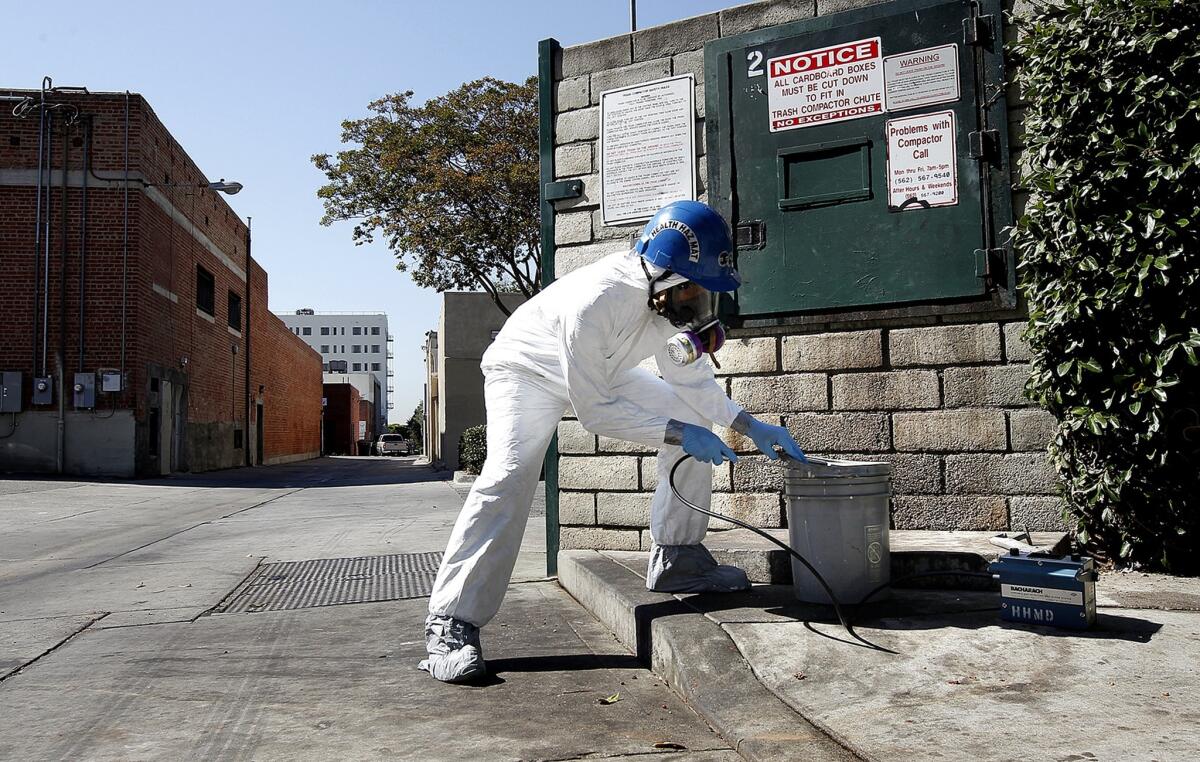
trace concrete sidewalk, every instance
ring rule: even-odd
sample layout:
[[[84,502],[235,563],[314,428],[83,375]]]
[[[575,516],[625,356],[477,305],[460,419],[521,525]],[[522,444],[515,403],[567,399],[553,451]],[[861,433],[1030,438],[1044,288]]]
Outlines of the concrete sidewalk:
[[[555,583],[545,579],[543,518],[531,519],[512,584],[499,616],[483,632],[492,678],[478,686],[445,686],[415,668],[424,653],[423,628],[427,598],[221,614],[217,605],[235,598],[247,577],[267,563],[441,552],[463,499],[440,475],[396,458],[330,458],[312,462],[141,482],[0,480],[0,760],[296,760],[425,759],[552,760],[664,756],[702,760],[738,760],[730,745]]]
[[[1100,614],[1096,629],[1086,632],[1003,625],[998,618],[998,592],[898,590],[893,600],[854,613],[856,641],[839,626],[828,608],[799,604],[788,585],[757,585],[747,594],[673,596],[644,590],[645,553],[566,551],[559,555],[561,583],[693,704],[744,755],[751,758],[864,759],[934,758],[994,760],[1195,760],[1200,748],[1200,581],[1135,574],[1105,574],[1098,583]],[[786,744],[775,742],[781,733],[792,735]],[[705,678],[720,674],[720,686]]]

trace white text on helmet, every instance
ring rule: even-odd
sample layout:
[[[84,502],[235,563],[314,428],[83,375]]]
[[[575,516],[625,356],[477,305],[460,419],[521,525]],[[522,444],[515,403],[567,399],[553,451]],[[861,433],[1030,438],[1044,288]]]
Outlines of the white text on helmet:
[[[675,230],[683,234],[688,242],[689,250],[689,260],[692,262],[699,262],[700,256],[700,246],[696,236],[690,227],[681,221],[668,219],[661,222],[654,227],[650,232],[649,236],[652,240],[658,233],[668,229]]]

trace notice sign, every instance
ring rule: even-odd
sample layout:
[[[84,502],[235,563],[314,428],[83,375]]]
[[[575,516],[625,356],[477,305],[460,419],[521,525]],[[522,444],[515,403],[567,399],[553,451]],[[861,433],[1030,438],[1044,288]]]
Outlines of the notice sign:
[[[884,58],[884,67],[887,111],[895,111],[948,102],[956,101],[960,98],[957,43],[943,46],[914,51]]]
[[[600,99],[601,183],[602,223],[606,225],[648,219],[663,206],[672,201],[696,198],[694,88],[694,78],[691,74],[601,93]]]
[[[767,71],[770,82],[768,100],[771,132],[775,132],[866,117],[884,112],[884,81],[880,37],[875,37],[829,47],[776,57],[767,61]]]
[[[887,148],[888,202],[889,209],[898,211],[958,204],[955,117],[952,111],[938,112],[890,120],[886,124]]]

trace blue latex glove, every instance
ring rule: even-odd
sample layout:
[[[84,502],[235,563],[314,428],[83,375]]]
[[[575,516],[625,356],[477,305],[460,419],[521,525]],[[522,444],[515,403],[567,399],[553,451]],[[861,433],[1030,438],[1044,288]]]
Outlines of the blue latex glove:
[[[754,442],[755,446],[772,460],[776,460],[780,457],[775,447],[782,449],[783,453],[796,460],[803,462],[807,462],[805,455],[786,428],[772,425],[762,422],[743,412],[738,416],[739,420],[734,422],[744,424],[744,430],[736,424],[734,428],[740,430]]]
[[[719,437],[706,428],[691,424],[681,423],[681,446],[683,450],[697,460],[710,463],[714,465],[719,465],[725,461],[736,462],[737,457],[732,450],[725,445]]]

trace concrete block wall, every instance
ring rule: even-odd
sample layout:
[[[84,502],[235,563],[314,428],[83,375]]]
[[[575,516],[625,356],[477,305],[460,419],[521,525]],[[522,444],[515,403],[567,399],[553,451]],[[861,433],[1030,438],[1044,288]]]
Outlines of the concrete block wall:
[[[949,310],[943,315],[810,325],[781,331],[740,330],[719,354],[718,376],[732,398],[760,418],[788,427],[802,447],[816,455],[887,460],[894,466],[893,522],[897,528],[982,530],[1062,528],[1054,475],[1044,454],[1056,422],[1025,399],[1021,391],[1029,372],[1029,351],[1019,338],[1024,324],[1020,313],[970,314]],[[696,75],[697,165],[699,198],[707,201],[703,45],[708,40],[888,1],[884,0],[768,0],[564,49],[555,67],[555,177],[583,180],[583,196],[555,203],[556,277],[625,247],[642,226],[602,226],[599,208],[599,96],[603,90],[686,73]],[[647,549],[650,494],[657,482],[655,451],[589,433],[568,417],[559,428],[561,547],[566,548]],[[780,474],[740,435],[723,431],[740,462],[713,470],[714,508],[766,527],[785,526]],[[1010,148],[1015,159],[1021,149],[1021,102],[1010,92]],[[1019,209],[1025,197],[1018,183],[1014,200]]]

